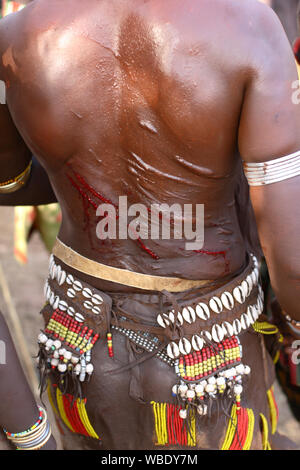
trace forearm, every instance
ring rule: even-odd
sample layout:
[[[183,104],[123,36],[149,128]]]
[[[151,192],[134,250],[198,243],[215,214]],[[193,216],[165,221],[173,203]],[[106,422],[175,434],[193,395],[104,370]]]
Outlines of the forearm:
[[[270,275],[271,285],[282,308],[292,319],[300,321],[300,252],[299,248],[300,234],[300,215],[299,192],[300,177],[296,177],[286,182],[282,182],[262,187],[251,187],[251,197],[253,204],[255,213],[262,247],[268,267]]]
[[[0,205],[5,206],[28,205],[42,205],[57,202],[57,200],[48,177],[46,172],[36,159],[33,156],[33,160],[30,178],[26,184],[25,187],[13,193],[7,194],[0,194]]]
[[[0,312],[0,349],[1,353],[0,358],[0,426],[11,432],[17,433],[28,429],[36,422],[38,415],[38,408],[33,394],[26,379],[21,366],[10,334],[5,321]],[[48,442],[47,449],[55,448],[55,443],[52,437]]]
[[[15,127],[7,107],[8,106],[0,104],[0,178],[0,183],[7,181],[23,172],[31,159],[31,153],[23,141],[20,135]]]
[[[0,104],[0,185],[12,180],[24,172],[32,158],[32,153],[28,148],[14,125],[7,106]],[[56,202],[56,198],[54,194],[47,174],[37,160],[33,159],[30,178],[24,187],[12,193],[4,193],[0,191],[0,205],[38,205]]]

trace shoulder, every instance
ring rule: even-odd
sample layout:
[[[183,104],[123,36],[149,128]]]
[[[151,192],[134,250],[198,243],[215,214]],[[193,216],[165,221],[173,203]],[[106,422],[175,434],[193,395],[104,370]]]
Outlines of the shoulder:
[[[251,76],[266,72],[274,74],[275,71],[279,72],[281,68],[289,68],[294,67],[294,56],[288,39],[281,22],[277,15],[272,8],[257,0],[217,0],[224,9],[228,8],[228,13],[230,17],[230,25],[232,33],[235,37],[234,41],[239,44],[232,50],[237,52],[241,60],[240,64],[248,70]]]
[[[22,9],[20,12],[13,13],[8,15],[0,20],[0,78],[3,79],[3,76],[6,65],[6,62],[8,54],[12,54],[12,51],[15,45],[17,39],[21,36],[22,32],[22,26],[24,14]]]
[[[23,54],[26,50],[29,40],[34,39],[39,28],[39,26],[47,16],[47,6],[44,0],[37,0],[34,2],[30,3],[24,8],[17,12],[8,15],[0,20],[0,78],[5,75],[5,71],[13,60],[18,59],[18,55]]]
[[[227,13],[227,15],[230,19],[230,24],[234,29],[235,31],[239,31],[241,40],[250,41],[253,45],[257,45],[258,43],[263,41],[266,45],[275,43],[285,35],[284,30],[279,18],[272,8],[258,0],[243,0],[242,2],[239,0],[216,0],[220,7],[220,10]]]

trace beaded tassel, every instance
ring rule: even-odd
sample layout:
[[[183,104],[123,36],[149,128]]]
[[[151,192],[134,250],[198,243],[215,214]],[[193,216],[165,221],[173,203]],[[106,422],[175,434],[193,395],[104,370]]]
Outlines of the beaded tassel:
[[[263,450],[272,450],[268,439],[269,435],[269,429],[267,420],[265,416],[261,413],[260,413],[262,432],[262,444]]]
[[[183,414],[186,418],[187,410],[170,404],[163,403],[159,403],[152,401],[151,403],[153,410],[155,425],[156,438],[157,440],[156,445],[160,446],[175,445],[190,447],[196,447],[196,438],[195,415],[190,411],[189,427],[186,426],[186,419],[182,418]]]
[[[65,312],[56,309],[53,313],[44,331],[39,335],[38,340],[41,348],[45,351],[47,364],[48,368],[56,369],[63,374],[69,371],[77,376],[82,383],[85,379],[87,374],[88,376],[92,374],[94,367],[90,362],[91,358],[91,351],[99,338],[99,334],[97,334],[90,328],[83,323],[76,320]]]
[[[113,346],[112,338],[112,334],[111,333],[107,333],[107,342],[109,357],[114,357]]]
[[[275,399],[273,386],[267,392],[268,401],[270,413],[271,425],[271,431],[274,435],[277,429],[278,417],[278,407]]]
[[[66,426],[74,433],[80,434],[86,436],[92,437],[96,439],[101,440],[97,434],[91,424],[86,411],[86,399],[75,399],[72,395],[68,394],[63,394],[57,386],[56,393],[56,398],[57,404],[61,418]]]
[[[222,446],[221,450],[250,450],[253,438],[254,425],[255,421],[254,415],[252,409],[243,408],[237,409],[237,405],[233,404],[231,412],[231,415],[224,442]]]

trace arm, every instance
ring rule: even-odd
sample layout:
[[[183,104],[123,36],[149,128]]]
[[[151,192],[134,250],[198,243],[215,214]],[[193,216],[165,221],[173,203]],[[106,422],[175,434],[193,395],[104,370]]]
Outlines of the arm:
[[[5,104],[0,104],[0,184],[7,181],[21,173],[26,167],[31,159],[31,153],[24,142],[14,124],[10,115],[8,108]],[[33,159],[33,163],[30,177],[25,186],[15,192],[7,194],[0,194],[0,205],[35,205],[46,204],[56,202],[56,197],[53,191],[47,175],[45,171],[41,166],[36,159]]]
[[[8,194],[0,194],[0,205],[4,206],[39,205],[48,204],[57,202],[57,200],[46,172],[34,156],[32,162],[32,166],[30,178],[24,187],[14,193]]]
[[[25,377],[19,361],[8,329],[4,319],[0,311],[0,426],[11,432],[20,432],[28,429],[36,422],[38,415],[38,409],[33,395]],[[52,435],[50,439],[42,449],[45,450],[55,449],[56,445]]]
[[[252,61],[252,72],[246,86],[245,97],[241,116],[239,132],[239,146],[242,159],[246,162],[267,162],[300,150],[300,105],[293,101],[292,96],[295,91],[291,86],[298,78],[293,53],[279,21],[270,9],[261,7],[260,18],[261,31],[256,39],[255,48],[257,52]],[[282,308],[295,320],[300,321],[300,175],[287,180],[263,186],[251,186],[250,191],[257,222],[261,243],[268,267],[272,286]]]

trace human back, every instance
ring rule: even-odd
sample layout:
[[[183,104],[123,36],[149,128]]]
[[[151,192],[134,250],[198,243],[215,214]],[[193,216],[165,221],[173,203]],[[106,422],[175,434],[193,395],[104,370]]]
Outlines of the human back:
[[[9,109],[25,142],[46,168],[62,207],[63,221],[60,236],[61,240],[86,256],[106,264],[146,273],[198,279],[213,279],[233,274],[241,268],[245,259],[245,248],[236,211],[235,192],[241,174],[238,141],[239,122],[246,83],[253,70],[253,52],[249,49],[255,28],[249,19],[256,8],[256,1],[248,0],[241,6],[238,1],[210,0],[181,2],[172,0],[141,3],[137,0],[125,1],[82,1],[68,0],[64,2],[40,0],[6,21],[3,60]],[[185,240],[145,240],[142,244],[130,239],[100,241],[96,234],[96,207],[103,202],[110,202],[117,206],[119,196],[126,196],[129,204],[142,203],[149,209],[153,203],[178,204],[204,204],[205,227],[204,244],[201,250],[185,250]]]

